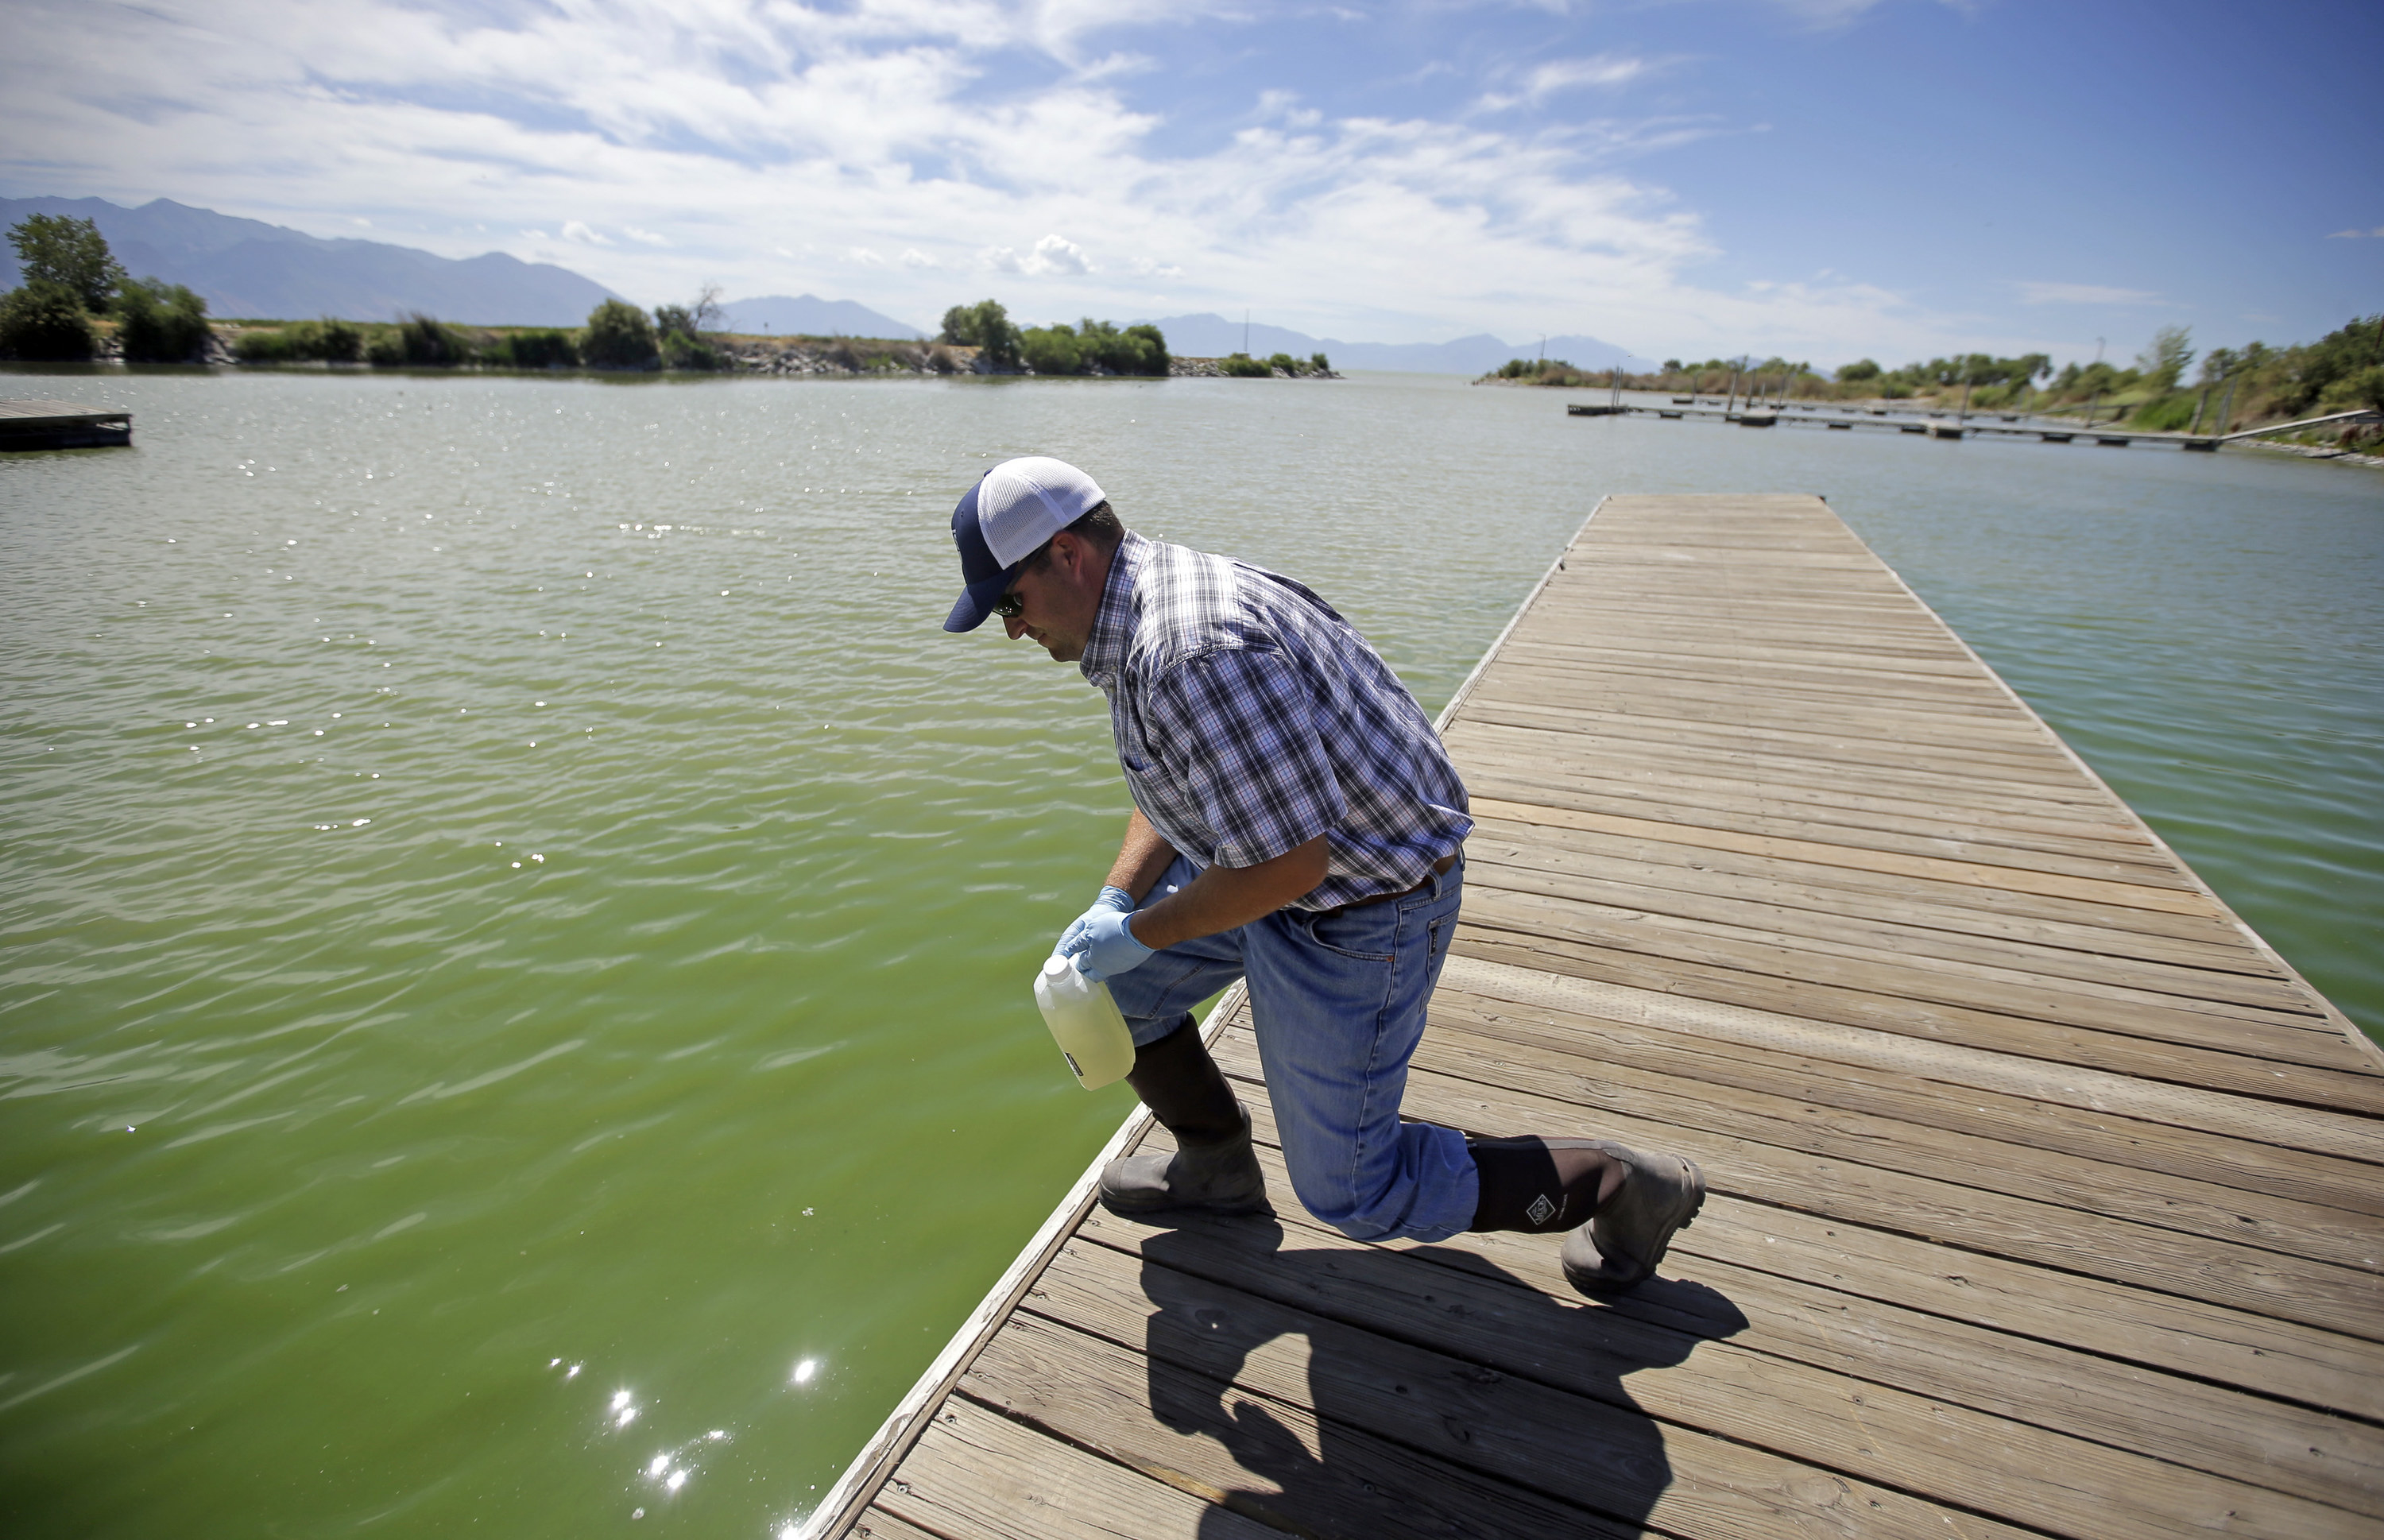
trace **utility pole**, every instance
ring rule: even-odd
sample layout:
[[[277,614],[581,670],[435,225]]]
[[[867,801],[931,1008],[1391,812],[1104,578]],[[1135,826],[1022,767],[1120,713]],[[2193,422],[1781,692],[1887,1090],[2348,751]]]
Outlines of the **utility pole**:
[[[1242,351],[1245,356],[1248,355],[1249,350],[1249,311],[1246,306],[1245,329],[1244,347]]]

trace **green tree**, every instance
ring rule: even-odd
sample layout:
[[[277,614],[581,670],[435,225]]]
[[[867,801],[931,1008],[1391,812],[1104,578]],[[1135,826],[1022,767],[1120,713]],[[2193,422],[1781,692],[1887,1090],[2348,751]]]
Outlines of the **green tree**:
[[[1279,371],[1286,375],[1297,375],[1298,368],[1297,362],[1285,352],[1276,352],[1267,361],[1270,370]]]
[[[944,315],[940,340],[950,344],[979,347],[983,360],[994,367],[1016,367],[1021,358],[1022,336],[1008,319],[1004,307],[990,298],[973,306],[953,306]]]
[[[581,360],[593,367],[651,369],[659,364],[659,351],[653,327],[645,313],[619,300],[607,299],[591,311],[579,343]]]
[[[315,355],[327,362],[354,363],[361,361],[364,350],[364,337],[359,328],[342,320],[326,317],[317,324],[314,334]]]
[[[1880,365],[1873,360],[1866,357],[1837,368],[1834,378],[1843,382],[1857,382],[1877,379],[1882,372]]]
[[[114,304],[118,319],[118,339],[126,362],[181,363],[203,360],[209,333],[205,319],[206,302],[185,286],[168,284],[153,278],[125,282],[119,289]]]
[[[127,280],[123,267],[116,262],[93,220],[34,214],[12,227],[7,237],[19,257],[24,283],[50,282],[67,289],[83,309],[95,313],[105,310],[116,291]]]
[[[398,343],[404,363],[411,366],[453,366],[470,362],[473,351],[469,340],[456,329],[418,312],[408,315],[398,329]]]
[[[2160,328],[2136,361],[2142,377],[2156,390],[2164,393],[2175,389],[2195,353],[2190,344],[2190,329],[2177,326]]]
[[[1330,364],[1326,354],[1321,351],[1313,354],[1310,361],[1314,372],[1321,375],[1330,373]]]
[[[514,367],[530,369],[569,367],[578,363],[577,354],[568,334],[553,329],[512,332],[501,343],[503,359]]]
[[[1252,358],[1247,354],[1236,352],[1229,354],[1220,362],[1221,370],[1225,376],[1242,378],[1265,378],[1272,375],[1272,368],[1265,363]]]
[[[1050,327],[1027,329],[1021,334],[1020,346],[1026,366],[1038,375],[1069,375],[1082,372],[1085,357],[1074,330],[1063,323]]]
[[[88,361],[96,348],[96,334],[76,292],[53,279],[36,279],[0,297],[0,353],[27,361]]]

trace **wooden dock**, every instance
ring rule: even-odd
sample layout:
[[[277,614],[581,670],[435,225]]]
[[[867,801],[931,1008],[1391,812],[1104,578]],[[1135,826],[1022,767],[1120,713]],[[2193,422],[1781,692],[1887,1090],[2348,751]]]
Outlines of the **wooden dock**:
[[[55,400],[0,401],[0,452],[106,447],[130,444],[131,436],[131,414]]]
[[[2274,954],[1817,498],[1642,496],[1604,502],[1442,719],[1474,801],[1464,917],[1411,1077],[1406,1112],[1483,1133],[1583,1132],[1692,1154],[1713,1194],[1655,1281],[1607,1304],[1578,1298],[1558,1273],[1555,1237],[1467,1236],[1435,1246],[1352,1243],[1299,1214],[1274,1150],[1263,1149],[1282,1217],[1153,1225],[1107,1215],[1081,1182],[810,1521],[805,1534],[889,1540],[1483,1536],[2137,1540],[2206,1534],[2334,1540],[2384,1530],[2384,1056]],[[1230,995],[1209,1025],[1268,1142],[1273,1131],[1245,1009]],[[1103,1154],[1165,1138],[1136,1118]]]

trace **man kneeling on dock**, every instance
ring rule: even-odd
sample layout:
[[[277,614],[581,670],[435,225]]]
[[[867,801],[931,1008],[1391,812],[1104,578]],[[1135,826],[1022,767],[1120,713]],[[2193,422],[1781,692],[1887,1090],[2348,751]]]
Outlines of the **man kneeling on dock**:
[[[1108,695],[1117,752],[1136,809],[1105,887],[1054,949],[1110,986],[1136,1046],[1129,1084],[1176,1140],[1177,1151],[1117,1159],[1100,1175],[1100,1200],[1118,1213],[1271,1213],[1248,1116],[1204,1046],[1189,1008],[1244,977],[1279,1140],[1296,1195],[1313,1216],[1353,1238],[1440,1240],[1463,1231],[1569,1232],[1560,1253],[1567,1276],[1584,1292],[1629,1288],[1648,1276],[1703,1199],[1703,1178],[1688,1161],[1585,1138],[1479,1138],[1397,1116],[1406,1078],[1460,907],[1467,792],[1419,704],[1360,634],[1309,589],[1262,569],[1126,531],[1092,479],[1071,465],[1039,455],[998,465],[961,499],[951,520],[966,588],[944,625],[963,633],[999,614],[1011,639],[1030,638]]]

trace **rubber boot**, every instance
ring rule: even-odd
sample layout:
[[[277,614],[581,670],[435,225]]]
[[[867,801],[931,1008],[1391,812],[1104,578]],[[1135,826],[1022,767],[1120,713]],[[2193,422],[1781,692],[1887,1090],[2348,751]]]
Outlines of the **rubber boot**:
[[[1176,1137],[1174,1153],[1124,1156],[1106,1164],[1099,1178],[1099,1200],[1113,1212],[1136,1215],[1173,1211],[1200,1211],[1226,1214],[1273,1214],[1253,1145],[1248,1112],[1236,1099],[1201,1041],[1198,1025],[1187,1019],[1182,1027],[1157,1042],[1138,1047],[1128,1082],[1157,1120]]]
[[[1524,1136],[1468,1139],[1468,1149],[1475,1161],[1479,1185],[1476,1213],[1469,1228],[1474,1232],[1509,1231],[1541,1234],[1568,1230],[1586,1224],[1625,1177],[1624,1168],[1596,1140]]]
[[[1633,1288],[1653,1273],[1675,1233],[1691,1223],[1705,1200],[1705,1182],[1695,1163],[1682,1157],[1660,1153],[1638,1153],[1614,1141],[1591,1141],[1625,1170],[1624,1178],[1589,1222],[1567,1236],[1558,1257],[1568,1280],[1583,1294],[1607,1294]]]

